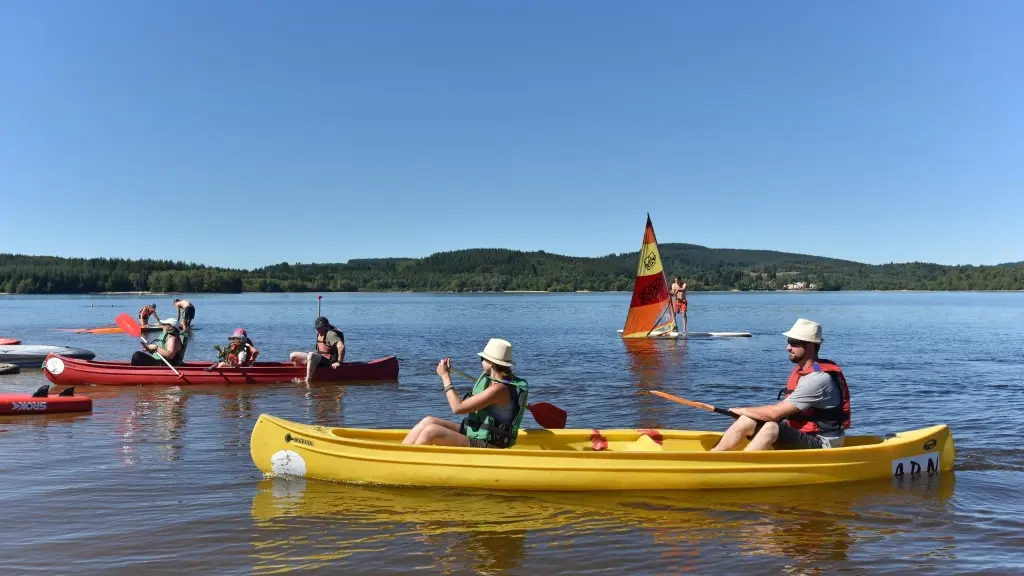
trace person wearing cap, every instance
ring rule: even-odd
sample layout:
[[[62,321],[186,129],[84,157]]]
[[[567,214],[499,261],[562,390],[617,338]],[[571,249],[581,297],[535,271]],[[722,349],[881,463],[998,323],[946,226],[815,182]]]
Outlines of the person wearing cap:
[[[177,312],[176,322],[181,321],[181,328],[186,332],[191,332],[191,325],[195,315],[195,307],[189,300],[179,299],[173,299],[173,305]]]
[[[214,345],[214,349],[218,351],[218,358],[220,361],[213,364],[205,370],[209,371],[216,368],[251,366],[255,361],[258,356],[259,352],[243,328],[237,328],[229,338],[229,344],[226,348],[219,345]]]
[[[152,303],[140,309],[138,314],[139,316],[141,326],[145,327],[148,323],[150,316],[154,317],[159,324],[160,319],[156,312],[156,303]]]
[[[306,365],[306,384],[312,383],[313,374],[318,366],[329,366],[333,369],[339,368],[344,361],[345,349],[344,334],[330,323],[327,318],[321,316],[316,319],[315,328],[318,334],[316,341],[316,352],[291,352],[290,359],[295,366]]]
[[[149,344],[142,344],[146,351],[137,351],[133,354],[130,364],[134,366],[164,366],[161,356],[172,365],[179,365],[183,362],[188,340],[188,334],[183,332],[175,325],[175,321],[170,319],[162,319],[159,323],[163,331],[159,337]]]
[[[495,448],[509,448],[515,445],[523,416],[527,407],[528,383],[512,373],[512,345],[507,340],[492,338],[478,355],[484,372],[476,381],[471,392],[461,398],[450,381],[450,358],[443,358],[435,368],[444,385],[444,393],[453,414],[467,415],[460,424],[428,415],[415,425],[403,440],[403,444]]]
[[[723,451],[735,448],[743,438],[751,438],[744,450],[834,448],[843,446],[845,431],[850,427],[851,419],[849,389],[843,372],[835,362],[818,357],[823,340],[821,324],[800,317],[788,332],[782,334],[787,337],[787,349],[790,361],[795,364],[784,389],[779,392],[777,404],[754,407],[731,408],[730,410],[741,415],[725,433],[712,451]]]

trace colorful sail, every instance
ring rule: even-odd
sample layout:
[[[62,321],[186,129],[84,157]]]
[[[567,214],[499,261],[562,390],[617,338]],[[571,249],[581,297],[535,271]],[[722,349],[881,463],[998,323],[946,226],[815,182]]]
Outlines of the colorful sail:
[[[648,214],[635,280],[632,298],[622,334],[622,338],[644,338],[668,333],[675,329],[675,319],[671,311],[670,295],[652,223]]]

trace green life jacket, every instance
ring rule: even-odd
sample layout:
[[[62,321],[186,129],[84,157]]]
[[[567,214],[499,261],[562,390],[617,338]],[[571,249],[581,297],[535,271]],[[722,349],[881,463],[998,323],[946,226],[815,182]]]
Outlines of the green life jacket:
[[[181,346],[177,354],[172,358],[166,358],[169,363],[173,365],[177,365],[182,363],[184,358],[185,352],[189,338],[188,332],[181,331],[178,336],[181,341]],[[164,346],[168,335],[168,333],[164,332],[153,341],[150,343],[160,346]],[[151,354],[154,358],[159,359],[160,357],[156,351]]]
[[[462,427],[466,436],[472,439],[482,440],[501,448],[508,448],[515,445],[521,422],[526,410],[528,395],[528,382],[522,379],[515,378],[505,383],[509,389],[515,409],[512,421],[501,421],[493,406],[471,413],[463,420]],[[463,399],[482,392],[491,384],[491,378],[485,373],[476,382],[471,392],[466,395]]]

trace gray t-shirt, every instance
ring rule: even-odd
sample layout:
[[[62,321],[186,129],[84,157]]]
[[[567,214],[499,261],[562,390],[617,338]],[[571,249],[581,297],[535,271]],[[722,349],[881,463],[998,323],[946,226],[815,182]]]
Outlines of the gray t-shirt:
[[[842,401],[842,394],[838,385],[828,373],[823,371],[810,373],[799,378],[796,389],[785,399],[801,410],[809,408],[828,409],[840,406]],[[841,428],[837,433],[826,436],[820,436],[831,447],[838,447],[843,445],[844,433]]]

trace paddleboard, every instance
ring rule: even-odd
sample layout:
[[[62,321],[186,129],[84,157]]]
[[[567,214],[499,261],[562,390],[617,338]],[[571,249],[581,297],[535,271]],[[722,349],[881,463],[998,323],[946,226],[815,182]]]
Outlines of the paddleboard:
[[[158,324],[148,324],[142,327],[142,332],[154,332],[162,330],[162,325]],[[193,324],[191,327],[192,332],[200,329],[201,328]],[[181,327],[180,323],[175,326]]]
[[[61,346],[41,345],[13,345],[9,346],[0,346],[0,363],[7,363],[16,365],[20,367],[31,367],[40,368],[47,355],[51,353],[86,360],[91,360],[95,358],[95,353],[88,350]]]
[[[84,396],[75,396],[73,387],[67,388],[59,394],[48,394],[49,385],[44,385],[33,394],[0,394],[0,415],[20,415],[83,412],[92,410],[92,401],[90,397]]]
[[[58,331],[73,332],[79,334],[119,334],[124,332],[122,328],[116,326],[114,327],[82,328],[69,329],[71,328],[57,328],[52,330]],[[142,332],[147,333],[154,333],[162,330],[161,325],[147,325],[142,328]],[[200,330],[200,328],[193,326],[192,331]],[[0,344],[5,344],[4,340],[0,338]]]
[[[750,337],[753,335],[748,332],[696,332],[692,331],[684,333],[673,331],[649,337],[657,339],[662,338],[685,339],[708,338]],[[621,334],[624,330],[620,329],[616,331]]]

